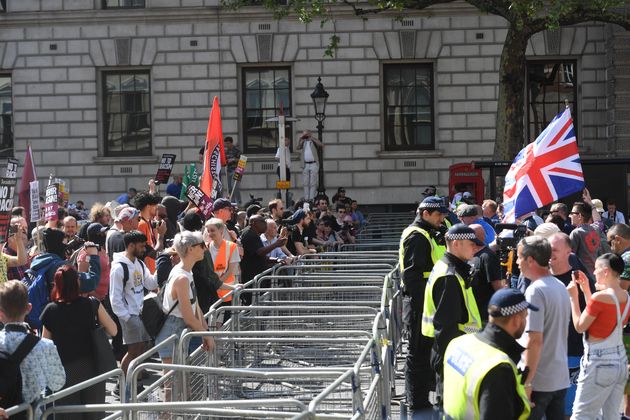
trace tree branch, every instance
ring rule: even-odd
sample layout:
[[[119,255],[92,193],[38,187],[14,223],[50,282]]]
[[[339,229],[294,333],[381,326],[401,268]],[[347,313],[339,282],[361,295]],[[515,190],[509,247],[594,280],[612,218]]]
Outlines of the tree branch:
[[[609,23],[618,25],[630,31],[630,18],[621,15],[621,14],[610,11],[604,11],[596,9],[588,9],[578,8],[571,12],[561,15],[556,22],[548,17],[544,17],[532,19],[527,26],[530,28],[532,34],[539,32],[557,24],[559,26],[568,26],[592,21]]]
[[[349,6],[353,9],[354,14],[357,16],[362,16],[370,14],[377,14],[383,12],[383,11],[391,9],[392,5],[387,5],[386,7],[374,9],[368,9],[358,8],[355,3],[348,0],[343,0],[343,3]]]
[[[504,18],[509,21],[513,20],[510,10],[510,2],[506,0],[466,0],[468,3],[482,11],[500,16]]]
[[[356,6],[356,1],[348,0],[343,0],[343,3],[351,7],[357,16],[362,16],[372,14],[377,14],[389,10],[402,10],[406,9],[421,10],[437,4],[441,4],[453,2],[457,0],[403,0],[387,1],[379,0],[377,3],[384,6],[383,7],[368,9],[361,8]]]

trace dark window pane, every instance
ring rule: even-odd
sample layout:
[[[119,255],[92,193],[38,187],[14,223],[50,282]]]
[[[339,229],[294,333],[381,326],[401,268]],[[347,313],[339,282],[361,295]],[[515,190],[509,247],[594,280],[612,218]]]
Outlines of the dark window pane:
[[[567,100],[571,109],[574,122],[574,129],[577,129],[577,78],[576,61],[571,61],[557,60],[553,61],[528,61],[527,66],[527,93],[528,97],[527,110],[528,141],[534,141],[555,116],[565,110]]]
[[[10,76],[6,76],[0,75],[0,156],[4,157],[13,156],[13,133],[12,110],[12,81]]]
[[[244,68],[242,79],[243,83],[244,147],[246,152],[272,153],[276,151],[278,139],[277,121],[266,121],[277,116],[281,106],[286,116],[291,116],[291,94],[290,71],[285,68]],[[290,133],[290,124],[286,123],[287,133]]]
[[[384,69],[384,82],[385,146],[386,150],[399,150],[434,149],[433,126],[433,108],[432,91],[433,87],[432,72],[432,64],[385,64]]]
[[[145,0],[102,0],[103,8],[107,9],[112,8],[145,8]]]
[[[150,92],[150,78],[148,72],[140,71],[130,71],[126,72],[104,73],[104,107],[104,127],[105,149],[106,155],[114,156],[127,155],[135,155],[139,156],[151,154],[151,133]]]

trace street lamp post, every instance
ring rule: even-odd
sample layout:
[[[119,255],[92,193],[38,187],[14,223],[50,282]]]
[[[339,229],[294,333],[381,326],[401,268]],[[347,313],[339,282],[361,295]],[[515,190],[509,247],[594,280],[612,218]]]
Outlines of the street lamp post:
[[[326,105],[329,95],[321,82],[321,77],[318,77],[318,81],[312,94],[311,95],[315,109],[315,118],[317,121],[318,138],[323,145],[322,134],[324,126],[323,123],[326,117],[325,111]],[[324,177],[323,147],[317,148],[320,167],[318,175],[318,190],[321,194],[325,192]]]

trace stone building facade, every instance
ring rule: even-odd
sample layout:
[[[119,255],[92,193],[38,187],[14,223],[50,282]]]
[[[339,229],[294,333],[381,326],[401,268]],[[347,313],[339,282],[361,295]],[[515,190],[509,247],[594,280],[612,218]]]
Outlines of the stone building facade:
[[[196,162],[204,139],[213,96],[220,98],[224,135],[232,135],[249,160],[241,191],[271,198],[277,176],[268,123],[255,128],[255,117],[271,117],[280,100],[290,116],[299,118],[288,131],[296,139],[299,131],[316,127],[311,94],[320,75],[329,96],[323,137],[326,183],[330,196],[339,185],[347,188],[348,195],[366,204],[414,202],[423,186],[436,183],[445,192],[451,164],[491,158],[495,133],[499,60],[507,30],[502,18],[481,13],[464,3],[454,3],[406,14],[401,21],[384,14],[363,21],[341,6],[334,8],[335,19],[322,26],[317,21],[306,25],[291,19],[277,21],[260,7],[246,7],[236,11],[225,10],[216,0],[114,0],[118,6],[143,5],[139,8],[102,8],[113,0],[22,0],[7,2],[8,10],[0,15],[0,80],[9,78],[12,125],[15,155],[22,161],[28,143],[33,147],[38,174],[43,180],[51,172],[68,181],[72,199],[112,199],[129,187],[141,188],[156,171],[158,157],[163,153],[176,153],[178,161],[175,172],[181,172],[185,163]],[[585,155],[608,157],[630,152],[630,125],[618,122],[630,119],[629,49],[626,35],[607,25],[593,23],[537,34],[527,50],[531,65],[544,80],[527,95],[544,95],[543,118],[525,115],[531,132],[569,96],[574,107],[580,148]],[[251,96],[271,70],[283,75],[284,84],[267,96]],[[323,55],[332,32],[341,38],[334,59]],[[114,100],[122,107],[143,113],[106,115]],[[416,72],[415,85],[399,87],[406,71]],[[111,95],[110,89],[135,91],[133,100]],[[301,176],[294,177],[294,195],[301,196]],[[119,142],[134,131],[131,149]],[[296,176],[301,172],[295,153],[293,169]],[[273,103],[259,104],[262,97],[274,97]],[[117,79],[119,73],[136,77]]]

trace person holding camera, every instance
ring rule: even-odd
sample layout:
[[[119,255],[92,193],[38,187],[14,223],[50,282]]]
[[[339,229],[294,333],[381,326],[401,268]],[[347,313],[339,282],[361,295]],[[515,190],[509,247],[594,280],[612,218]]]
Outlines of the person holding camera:
[[[312,136],[311,132],[308,130],[304,130],[301,135],[297,146],[297,150],[303,150],[302,156],[303,164],[303,179],[304,199],[310,201],[315,199],[318,180],[319,166],[318,149],[323,149],[323,143],[318,139]]]
[[[166,223],[162,220],[155,220],[157,213],[157,205],[161,202],[158,196],[145,192],[140,192],[135,196],[134,201],[135,206],[140,212],[140,220],[138,226],[138,230],[144,234],[147,238],[146,247],[146,254],[144,257],[144,261],[150,272],[155,274],[155,258],[157,258],[157,252],[164,248],[164,238],[167,228]]]
[[[87,230],[88,240],[84,248],[80,250],[76,259],[78,272],[87,272],[89,268],[88,256],[86,248],[93,247],[97,248],[97,254],[99,258],[101,269],[100,279],[95,291],[89,294],[94,297],[101,303],[107,296],[109,288],[110,265],[109,258],[105,249],[105,241],[106,233],[109,228],[98,223],[91,223]]]
[[[26,220],[22,217],[13,217],[10,222],[9,227],[9,235],[5,244],[2,250],[2,256],[0,264],[0,284],[8,280],[20,280],[24,277],[27,267],[28,259],[26,247],[27,239],[27,232],[26,234],[27,225]]]

